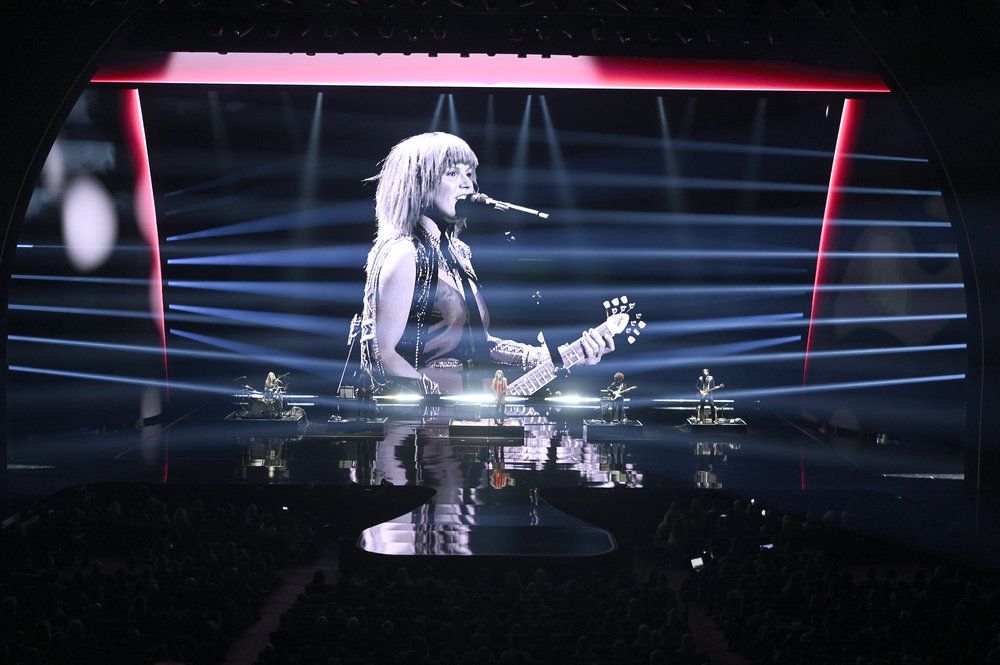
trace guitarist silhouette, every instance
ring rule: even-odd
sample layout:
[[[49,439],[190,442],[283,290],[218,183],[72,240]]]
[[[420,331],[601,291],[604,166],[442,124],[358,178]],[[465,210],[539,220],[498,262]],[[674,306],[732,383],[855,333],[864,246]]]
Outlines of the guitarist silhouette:
[[[638,386],[633,386],[626,388],[624,385],[624,374],[618,371],[614,376],[611,384],[606,389],[602,390],[606,404],[606,410],[604,418],[606,422],[624,422],[624,395]]]
[[[712,417],[712,423],[717,422],[717,410],[714,403],[713,391],[724,387],[724,384],[715,385],[714,378],[706,367],[696,381],[696,388],[699,394],[698,419],[702,420],[703,408],[708,405],[711,411]]]

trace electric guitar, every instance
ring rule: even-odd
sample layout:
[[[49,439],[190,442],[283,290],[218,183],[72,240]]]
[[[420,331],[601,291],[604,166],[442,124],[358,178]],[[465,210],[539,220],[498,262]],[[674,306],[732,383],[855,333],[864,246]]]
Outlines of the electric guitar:
[[[628,344],[633,344],[646,325],[640,313],[632,314],[636,304],[624,296],[604,302],[607,318],[595,331],[598,336],[615,335],[626,331]],[[512,396],[529,396],[537,392],[557,377],[557,370],[550,358],[530,369],[523,375],[509,384],[505,394]],[[558,347],[563,368],[569,368],[585,360],[582,336],[575,341]]]
[[[719,384],[718,386],[714,386],[708,389],[697,389],[702,397],[707,396],[711,392],[718,389],[724,388],[726,384]]]
[[[607,392],[607,398],[613,401],[621,398],[627,393],[637,388],[639,386],[631,386],[631,387],[613,390],[605,390],[601,392]]]

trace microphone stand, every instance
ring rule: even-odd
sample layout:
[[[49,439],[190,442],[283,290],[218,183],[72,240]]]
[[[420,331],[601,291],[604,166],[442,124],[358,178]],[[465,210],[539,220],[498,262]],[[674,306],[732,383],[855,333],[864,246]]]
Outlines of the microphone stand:
[[[348,337],[348,351],[338,383],[336,392],[338,401],[337,406],[337,412],[334,417],[338,420],[341,420],[340,409],[340,399],[343,383],[353,350],[361,325],[361,315],[355,314],[352,318],[350,325]]]

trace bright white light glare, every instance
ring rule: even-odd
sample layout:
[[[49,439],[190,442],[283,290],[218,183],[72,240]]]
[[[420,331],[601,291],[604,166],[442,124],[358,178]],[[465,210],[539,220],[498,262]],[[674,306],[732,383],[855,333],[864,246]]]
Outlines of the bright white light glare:
[[[161,391],[159,388],[151,387],[146,387],[143,391],[140,403],[140,419],[145,420],[160,415],[163,409]]]
[[[61,140],[56,140],[53,144],[42,170],[41,177],[41,181],[44,188],[48,193],[54,197],[58,197],[64,184],[66,171],[64,155]]]
[[[111,196],[101,182],[90,176],[79,176],[72,181],[66,189],[62,204],[62,232],[66,251],[71,265],[80,272],[90,272],[100,267],[109,257],[114,247],[118,233],[118,219]]]
[[[464,405],[493,405],[495,402],[495,397],[489,393],[466,393],[468,394],[442,396],[442,400]],[[525,401],[526,397],[507,396],[507,402],[509,403]]]
[[[545,397],[545,401],[564,405],[578,405],[600,403],[600,398],[596,397],[573,395],[566,395],[564,396]]]
[[[403,403],[416,403],[423,400],[423,396],[415,393],[400,393],[393,395],[385,395],[376,397],[377,400],[384,400]]]

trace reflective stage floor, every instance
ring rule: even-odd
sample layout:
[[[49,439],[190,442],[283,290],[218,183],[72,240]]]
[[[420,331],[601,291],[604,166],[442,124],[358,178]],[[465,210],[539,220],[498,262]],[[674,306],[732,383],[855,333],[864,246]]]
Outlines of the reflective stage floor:
[[[70,485],[101,481],[194,483],[417,485],[432,488],[437,493],[430,501],[411,512],[363,531],[358,544],[370,553],[397,554],[592,556],[615,550],[612,534],[552,507],[542,496],[546,488],[699,488],[729,491],[738,496],[751,496],[754,491],[815,489],[872,490],[909,494],[918,502],[960,493],[962,461],[960,452],[821,435],[766,411],[739,414],[750,424],[747,432],[693,432],[690,427],[649,422],[633,440],[590,442],[585,437],[582,412],[567,409],[538,412],[527,406],[514,416],[524,425],[523,438],[460,437],[449,433],[450,414],[444,411],[390,414],[383,438],[326,434],[323,420],[300,430],[260,432],[223,422],[211,404],[204,404],[166,424],[119,432],[79,431],[14,438],[9,450],[9,490],[13,495],[40,497]]]

